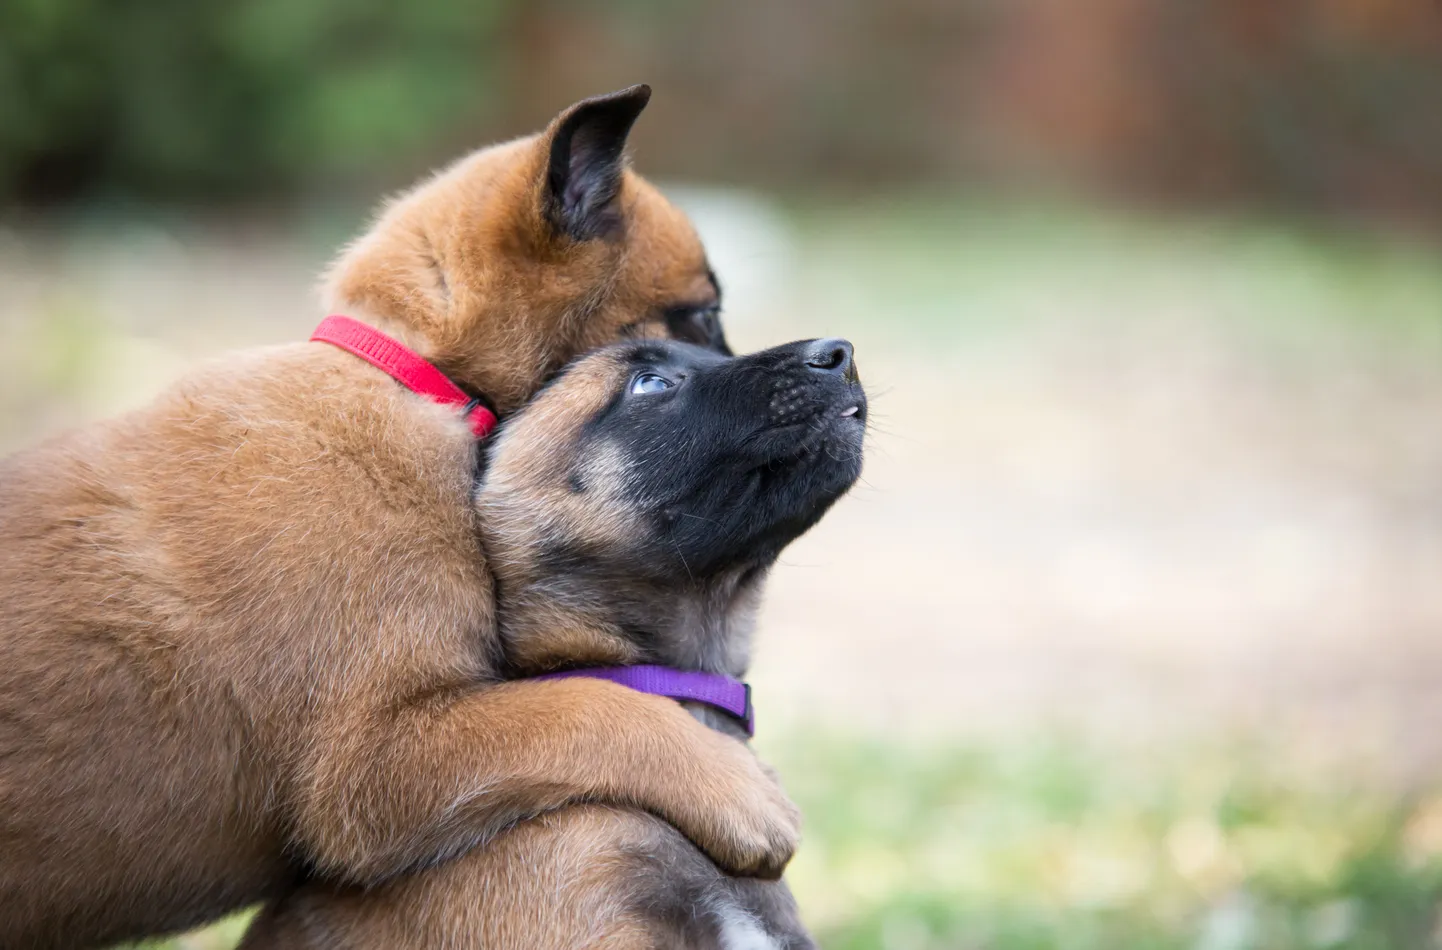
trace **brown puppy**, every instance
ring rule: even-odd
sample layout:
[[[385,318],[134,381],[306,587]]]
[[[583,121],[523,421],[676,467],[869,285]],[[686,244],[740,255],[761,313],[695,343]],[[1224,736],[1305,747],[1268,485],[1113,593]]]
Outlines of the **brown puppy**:
[[[579,800],[627,803],[664,816],[726,869],[776,876],[798,840],[796,811],[747,749],[701,726],[674,703],[596,681],[496,684],[491,577],[479,552],[471,491],[478,450],[464,421],[348,353],[316,342],[239,354],[189,376],[144,409],[61,438],[0,463],[0,948],[83,947],[190,927],[286,890],[307,873],[372,884],[464,851],[520,818]],[[623,165],[623,140],[650,92],[641,86],[569,108],[544,133],[476,153],[395,202],[335,266],[330,283],[333,308],[379,326],[421,352],[467,390],[511,411],[574,354],[622,336],[684,336],[725,349],[715,318],[717,291],[698,240],[684,216]]]
[[[618,344],[582,360],[507,423],[494,446],[479,497],[486,553],[496,576],[502,645],[512,673],[527,675],[567,666],[651,663],[738,676],[747,668],[753,619],[765,573],[783,546],[808,528],[859,475],[866,405],[844,340],[804,342],[733,360],[679,344]],[[468,855],[368,891],[313,883],[262,913],[248,935],[245,950],[406,950],[436,947],[499,950],[684,947],[771,950],[812,946],[785,885],[727,877],[665,822],[633,810],[584,804],[528,821]],[[727,714],[699,705],[698,718],[744,741],[744,732]]]

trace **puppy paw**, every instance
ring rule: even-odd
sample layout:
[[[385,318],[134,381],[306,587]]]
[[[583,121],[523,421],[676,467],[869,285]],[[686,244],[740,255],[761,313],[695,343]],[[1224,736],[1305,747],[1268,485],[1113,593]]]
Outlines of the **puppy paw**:
[[[702,820],[702,833],[692,838],[721,869],[734,875],[772,880],[778,879],[793,856],[800,842],[801,816],[799,809],[787,796],[776,778],[775,772],[765,765],[745,746],[732,740],[726,740],[728,747],[724,781],[715,783],[712,794],[703,797],[712,820]]]

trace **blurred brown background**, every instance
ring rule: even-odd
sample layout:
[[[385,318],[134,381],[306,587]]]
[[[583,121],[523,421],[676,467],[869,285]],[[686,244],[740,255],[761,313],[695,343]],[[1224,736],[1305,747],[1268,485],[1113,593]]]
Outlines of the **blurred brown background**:
[[[495,134],[524,132],[561,103],[642,77],[662,91],[636,139],[652,173],[790,188],[845,184],[866,188],[923,182],[1068,186],[1186,205],[1264,206],[1314,213],[1366,214],[1436,226],[1442,211],[1442,12],[1433,0],[1010,0],[831,0],[589,3],[576,0],[386,3],[379,0],[237,0],[198,7],[175,0],[114,6],[90,0],[9,0],[0,16],[0,191],[10,202],[292,196],[358,181],[388,185]]]
[[[1189,204],[1261,204],[1307,211],[1372,213],[1437,223],[1442,180],[1442,10],[1425,0],[1172,0],[1090,0],[1086,2],[901,0],[889,3],[742,0],[729,4],[633,5],[629,17],[561,4],[528,6],[516,34],[522,54],[514,80],[529,113],[601,84],[624,62],[669,92],[639,140],[662,171],[788,186],[846,182],[862,186],[939,181],[1087,186],[1107,193]]]
[[[874,401],[866,480],[775,571],[755,670],[762,742],[807,808],[811,833],[793,876],[808,916],[831,947],[1406,948],[1442,946],[1442,202],[1442,8],[1430,0],[893,0],[565,3],[338,0],[233,0],[223,3],[0,0],[0,449],[142,402],[177,374],[232,347],[299,339],[320,315],[310,289],[321,266],[382,196],[473,146],[537,128],[572,99],[646,80],[656,93],[632,140],[636,164],[694,214],[727,292],[727,323],[740,349],[815,335],[849,335]],[[226,946],[235,926],[186,939],[191,946]]]

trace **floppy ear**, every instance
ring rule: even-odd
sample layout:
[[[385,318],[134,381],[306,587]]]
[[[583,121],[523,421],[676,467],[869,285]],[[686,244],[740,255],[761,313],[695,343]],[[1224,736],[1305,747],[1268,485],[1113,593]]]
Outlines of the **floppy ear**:
[[[555,232],[579,241],[608,236],[619,227],[621,219],[615,207],[624,166],[623,151],[629,131],[651,96],[650,86],[641,84],[574,104],[554,120],[548,132],[548,158],[542,197],[544,214]]]

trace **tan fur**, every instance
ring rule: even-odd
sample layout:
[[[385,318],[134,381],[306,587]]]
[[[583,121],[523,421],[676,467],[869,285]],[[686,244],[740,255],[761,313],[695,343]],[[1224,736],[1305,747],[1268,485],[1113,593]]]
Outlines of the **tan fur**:
[[[308,887],[277,907],[265,909],[247,934],[242,950],[314,950],[318,948],[370,948],[392,950],[411,948],[485,948],[489,950],[558,950],[648,948],[655,946],[655,924],[641,912],[646,890],[655,883],[642,876],[643,856],[669,843],[675,832],[657,819],[635,812],[594,805],[569,808],[522,824],[469,855],[371,891],[321,886]]]
[[[490,842],[442,864],[365,889],[314,881],[262,910],[245,937],[240,950],[591,950],[738,950],[759,946],[793,950],[814,947],[797,918],[792,896],[781,883],[729,879],[662,820],[635,810],[582,804],[521,823]],[[588,357],[533,402],[491,448],[485,480],[476,497],[488,559],[501,590],[505,647],[511,666],[528,675],[558,666],[636,662],[637,645],[614,626],[607,597],[638,596],[620,576],[574,603],[558,595],[544,557],[547,543],[563,538],[595,549],[628,552],[626,532],[642,537],[653,528],[627,517],[635,503],[616,489],[627,482],[617,471],[596,472],[581,492],[567,490],[570,471],[626,453],[583,441],[582,428],[627,381],[626,367],[602,352]],[[728,635],[743,655],[727,660],[733,673],[744,669],[760,590],[757,584],[728,604],[726,623],[746,633]],[[728,944],[727,920],[754,920],[756,910],[780,933]],[[728,717],[698,706],[693,713],[742,741],[739,729]]]
[[[487,490],[478,497],[478,514],[482,520],[492,574],[518,591],[534,574],[534,558],[556,526],[563,526],[567,535],[600,547],[613,544],[642,530],[632,509],[614,499],[614,487],[623,484],[615,467],[624,464],[619,456],[602,450],[586,469],[588,490],[583,493],[570,492],[568,482],[575,459],[578,429],[608,400],[619,382],[614,378],[618,368],[605,354],[596,354],[570,371],[563,386],[549,390],[526,411],[525,430],[527,444],[525,453],[495,452],[487,473]],[[639,661],[634,643],[607,630],[579,623],[564,606],[540,602],[513,613],[512,620],[536,631],[536,636],[514,636],[509,645],[511,663],[523,669],[547,669],[562,665],[620,665]]]
[[[323,344],[298,344],[237,355],[192,373],[143,410],[81,430],[0,463],[0,947],[82,947],[191,926],[290,889],[303,869],[370,885],[465,850],[522,817],[583,799],[632,805],[663,815],[726,867],[743,873],[778,874],[797,841],[796,813],[750,752],[698,724],[673,703],[594,681],[493,685],[491,581],[478,547],[470,493],[476,452],[463,421],[350,355]],[[538,136],[480,152],[398,200],[338,263],[329,280],[336,309],[381,325],[434,359],[463,386],[491,397],[503,412],[522,402],[558,363],[624,332],[654,333],[667,307],[715,298],[699,242],[683,217],[628,170],[618,196],[624,230],[605,239],[575,240],[554,232],[541,209],[543,156],[552,136],[577,105]]]
[[[326,279],[325,293],[332,309],[375,322],[414,347],[454,379],[488,396],[503,414],[521,405],[545,377],[577,354],[611,341],[622,326],[649,323],[653,333],[663,307],[715,300],[703,248],[685,216],[644,180],[627,170],[618,200],[629,230],[624,244],[599,240],[556,244],[538,220],[517,224],[516,208],[538,214],[545,155],[530,138],[478,152],[437,175],[428,185],[394,201],[367,235],[348,248]]]

